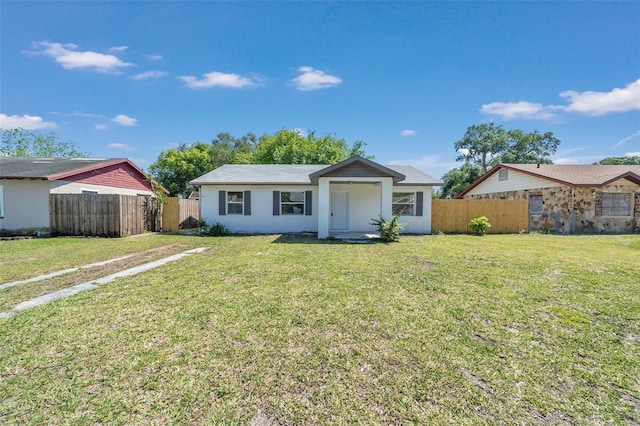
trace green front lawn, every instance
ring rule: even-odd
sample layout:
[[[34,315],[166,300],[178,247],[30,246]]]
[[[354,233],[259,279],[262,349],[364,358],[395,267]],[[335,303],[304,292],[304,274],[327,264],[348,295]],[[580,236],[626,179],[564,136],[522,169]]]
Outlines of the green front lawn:
[[[346,244],[270,236],[210,238],[173,236],[190,246],[209,246],[208,250],[138,276],[120,279],[112,284],[0,320],[0,423],[93,424],[171,423],[190,424],[270,422],[281,424],[515,424],[640,423],[640,238],[636,236],[601,236],[493,235],[479,237],[463,236],[404,237],[396,244]],[[93,240],[82,249],[100,251],[105,240]],[[5,245],[0,245],[0,262],[6,261]]]

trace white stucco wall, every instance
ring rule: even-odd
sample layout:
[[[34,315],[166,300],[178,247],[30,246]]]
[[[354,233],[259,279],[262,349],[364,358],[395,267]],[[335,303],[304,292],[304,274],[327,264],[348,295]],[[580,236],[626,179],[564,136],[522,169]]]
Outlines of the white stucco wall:
[[[325,220],[330,220],[329,213],[331,208],[329,196],[319,200],[320,186],[310,185],[295,185],[274,187],[262,185],[202,185],[200,195],[201,217],[209,223],[219,222],[227,227],[232,233],[257,233],[318,232],[318,217],[326,216]],[[387,209],[382,209],[382,184],[364,183],[331,182],[328,186],[331,191],[343,191],[348,193],[348,228],[340,232],[376,232],[376,227],[370,224],[371,220],[381,216],[388,220],[392,219],[390,203]],[[281,191],[312,191],[312,215],[273,215],[273,189]],[[422,186],[389,187],[394,192],[423,192],[423,216],[403,216],[401,222],[405,224],[404,233],[431,234],[431,188]],[[251,191],[251,215],[219,215],[219,190],[230,191]],[[329,204],[322,208],[321,202]]]
[[[339,191],[348,193],[348,227],[346,231],[353,232],[375,232],[377,227],[370,225],[371,219],[377,219],[381,214],[381,185],[372,183],[358,183],[354,182],[353,184],[343,183],[330,183],[330,191]]]
[[[470,196],[479,194],[492,193],[533,189],[548,188],[546,187],[558,186],[554,182],[532,176],[513,170],[508,170],[508,176],[507,180],[501,181],[499,179],[499,171],[495,173],[466,194]]]
[[[200,192],[201,218],[210,223],[219,222],[227,227],[232,233],[272,233],[295,232],[317,232],[318,186],[307,185],[278,186],[277,191],[313,191],[312,202],[312,215],[273,215],[273,193],[274,187],[261,185],[203,185]],[[220,190],[229,191],[251,191],[251,215],[219,215],[218,194]]]
[[[392,190],[395,192],[423,192],[423,216],[407,215],[401,216],[400,223],[404,223],[405,227],[402,233],[431,234],[431,214],[432,208],[431,204],[432,198],[432,187],[416,186],[397,186]]]
[[[22,180],[0,179],[0,183],[3,187],[3,193],[4,215],[0,220],[0,228],[4,229],[13,230],[28,228],[49,228],[49,182],[38,180]]]
[[[94,185],[90,184],[66,181],[51,181],[51,194],[80,194],[84,191],[96,191],[100,194],[118,194],[134,196],[141,195],[155,195],[152,191],[139,190],[100,185]]]

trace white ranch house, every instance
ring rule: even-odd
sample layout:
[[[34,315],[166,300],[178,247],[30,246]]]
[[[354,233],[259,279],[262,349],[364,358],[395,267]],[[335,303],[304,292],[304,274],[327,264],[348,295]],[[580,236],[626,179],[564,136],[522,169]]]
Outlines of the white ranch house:
[[[382,218],[389,220],[398,212],[403,211],[402,222],[406,224],[404,233],[431,234],[431,187],[442,185],[440,181],[411,166],[384,166],[365,158],[356,156],[334,165],[224,165],[190,182],[199,188],[201,217],[209,223],[219,222],[235,233],[262,233],[317,232],[319,239],[342,233],[373,233],[377,230],[371,223],[371,219]]]

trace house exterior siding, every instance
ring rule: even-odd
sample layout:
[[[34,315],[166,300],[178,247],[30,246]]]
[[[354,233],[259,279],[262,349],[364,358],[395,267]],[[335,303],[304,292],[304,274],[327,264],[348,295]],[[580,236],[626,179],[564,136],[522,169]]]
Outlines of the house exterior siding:
[[[309,185],[284,185],[275,187],[262,185],[202,185],[200,191],[200,198],[201,218],[210,224],[218,222],[226,226],[230,232],[237,233],[263,234],[289,232],[317,232],[317,217],[318,195],[317,186]],[[293,192],[312,191],[312,215],[273,215],[273,193],[274,189],[283,192],[289,191]],[[230,214],[220,215],[220,191],[235,192],[251,191],[251,215]]]
[[[0,179],[0,183],[3,187],[3,195],[4,215],[0,219],[0,229],[15,230],[25,229],[34,230],[38,229],[45,230],[49,228],[49,182],[44,180],[28,180]]]
[[[466,194],[468,196],[491,193],[498,193],[525,190],[533,188],[545,188],[554,184],[548,180],[529,175],[512,170],[508,170],[508,176],[507,180],[499,181],[499,173],[493,174],[480,185],[474,188]]]
[[[95,191],[99,194],[113,194],[130,195],[134,196],[139,195],[155,195],[149,188],[133,189],[126,187],[117,187],[110,185],[103,185],[93,184],[86,181],[74,181],[60,180],[60,181],[51,181],[51,194],[76,194],[83,193],[83,191]]]
[[[152,192],[151,184],[136,170],[128,164],[124,163],[120,163],[74,175],[63,179],[67,182],[74,182],[80,184],[89,184],[104,187],[108,187],[121,188],[133,190],[131,195],[135,195],[135,191],[143,191]],[[123,193],[121,192],[109,192],[112,193]]]
[[[640,186],[623,179],[601,187],[596,186],[582,187],[563,185],[550,186],[553,182],[545,181],[544,187],[535,187],[527,189],[508,190],[489,193],[489,189],[496,189],[495,185],[484,186],[484,182],[463,197],[471,199],[530,199],[536,195],[542,198],[542,207],[541,212],[530,212],[530,221],[529,228],[534,231],[539,229],[564,233],[627,233],[640,232]],[[633,215],[625,216],[604,216],[602,209],[602,193],[619,193],[630,194],[631,200],[630,210]],[[510,170],[510,176],[517,174]],[[495,176],[497,181],[497,172]]]
[[[318,186],[312,185],[280,185],[276,186],[256,185],[202,185],[200,191],[201,218],[210,224],[218,222],[226,226],[231,233],[258,234],[296,232],[318,232],[318,213],[319,209]],[[346,192],[348,196],[348,228],[344,231],[374,233],[378,229],[370,222],[381,215],[381,188],[373,183],[341,183],[331,182],[330,187],[331,192]],[[393,186],[393,192],[423,192],[422,216],[410,215],[402,215],[400,222],[405,224],[404,233],[427,234],[431,233],[431,187],[417,186]],[[304,191],[312,191],[312,211],[310,215],[273,215],[273,194],[274,190],[282,192],[291,191],[295,192]],[[251,214],[220,214],[220,191],[251,192]],[[385,219],[390,220],[391,216],[383,215]]]

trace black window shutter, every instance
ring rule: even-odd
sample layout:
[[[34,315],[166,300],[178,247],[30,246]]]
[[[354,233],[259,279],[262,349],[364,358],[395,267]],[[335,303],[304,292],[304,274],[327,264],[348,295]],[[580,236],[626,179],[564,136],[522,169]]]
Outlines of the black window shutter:
[[[312,215],[312,191],[305,191],[305,215]]]
[[[273,215],[280,215],[280,191],[273,191]]]
[[[423,216],[424,193],[421,191],[417,192],[416,193],[416,202],[415,215],[418,216]]]
[[[220,190],[219,193],[219,215],[226,215],[226,191]]]
[[[251,191],[244,191],[244,215],[251,215]]]

